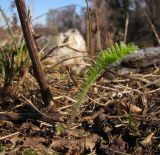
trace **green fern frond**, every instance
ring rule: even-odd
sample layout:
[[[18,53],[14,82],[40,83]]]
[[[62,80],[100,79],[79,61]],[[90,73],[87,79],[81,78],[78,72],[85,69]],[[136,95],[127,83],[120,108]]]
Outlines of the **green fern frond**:
[[[135,45],[131,43],[127,45],[123,43],[118,44],[116,43],[115,45],[110,48],[107,49],[102,51],[95,61],[89,69],[82,85],[80,89],[80,91],[77,97],[77,101],[73,106],[70,119],[69,122],[69,126],[71,125],[74,120],[74,119],[81,104],[88,91],[91,86],[104,72],[106,68],[107,67],[112,64],[117,62],[122,58],[127,55],[133,52],[139,48]]]

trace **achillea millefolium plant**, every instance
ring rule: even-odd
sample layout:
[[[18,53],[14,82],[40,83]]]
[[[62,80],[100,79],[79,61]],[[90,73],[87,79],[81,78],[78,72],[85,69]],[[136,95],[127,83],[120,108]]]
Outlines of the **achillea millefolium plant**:
[[[77,96],[77,102],[73,104],[73,105],[69,121],[69,129],[76,116],[79,108],[91,86],[104,72],[108,66],[117,62],[122,58],[133,52],[138,49],[138,47],[132,43],[127,44],[127,45],[123,43],[117,44],[116,42],[116,44],[111,47],[112,48],[108,48],[105,50],[101,51],[100,55],[96,58],[95,63],[92,64],[90,68],[89,68],[83,83],[82,84],[79,92]]]

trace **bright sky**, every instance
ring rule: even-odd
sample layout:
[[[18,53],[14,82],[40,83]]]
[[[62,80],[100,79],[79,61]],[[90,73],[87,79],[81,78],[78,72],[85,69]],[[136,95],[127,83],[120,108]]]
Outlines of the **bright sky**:
[[[27,3],[29,1],[31,5],[31,9],[33,9],[33,18],[37,17],[38,16],[47,12],[48,12],[49,9],[54,9],[68,5],[74,4],[79,6],[83,6],[83,8],[86,4],[85,5],[85,0],[26,0]],[[5,11],[8,16],[11,16],[11,13],[9,9],[10,4],[11,0],[0,0],[0,5],[4,11]],[[35,22],[37,22],[44,23],[45,21],[45,17],[42,18]]]

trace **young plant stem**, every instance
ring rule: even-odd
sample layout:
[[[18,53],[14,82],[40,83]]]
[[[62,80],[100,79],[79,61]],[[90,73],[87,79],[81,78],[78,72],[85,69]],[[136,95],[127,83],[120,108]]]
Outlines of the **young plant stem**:
[[[139,48],[133,44],[130,44],[126,45],[123,43],[119,44],[121,45],[116,44],[110,48],[104,51],[102,51],[95,61],[96,62],[92,64],[88,71],[84,81],[81,86],[80,91],[77,96],[77,102],[73,105],[69,121],[68,126],[69,130],[71,127],[72,123],[73,123],[76,116],[78,112],[79,108],[83,101],[92,84],[103,74],[108,66],[114,63],[115,63],[125,56],[133,52]]]

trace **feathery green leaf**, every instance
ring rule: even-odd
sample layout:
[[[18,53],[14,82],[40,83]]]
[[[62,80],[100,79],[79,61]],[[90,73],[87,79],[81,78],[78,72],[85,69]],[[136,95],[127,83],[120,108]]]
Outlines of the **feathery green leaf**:
[[[107,67],[112,64],[115,63],[125,56],[133,52],[138,49],[138,47],[132,43],[130,43],[127,45],[123,43],[118,44],[116,43],[115,45],[110,48],[108,48],[105,50],[103,50],[97,58],[95,62],[96,63],[93,63],[89,69],[80,89],[80,91],[78,95],[77,96],[77,101],[78,102],[74,103],[72,110],[71,115],[69,122],[69,127],[71,126],[72,122],[73,122],[79,108],[83,100],[92,84],[102,75],[106,68]]]

